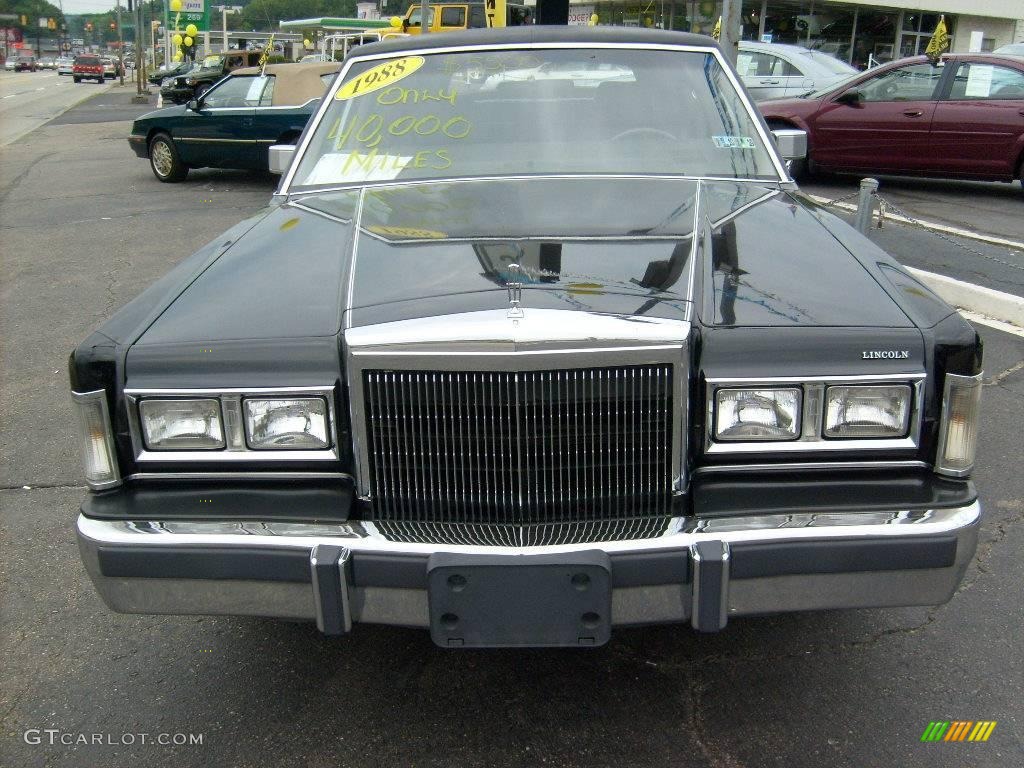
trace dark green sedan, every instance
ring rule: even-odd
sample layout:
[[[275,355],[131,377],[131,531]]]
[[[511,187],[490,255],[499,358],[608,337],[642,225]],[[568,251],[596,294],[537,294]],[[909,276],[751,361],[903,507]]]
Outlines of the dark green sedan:
[[[147,113],[134,121],[129,142],[138,157],[147,158],[157,179],[162,182],[178,182],[186,179],[189,169],[205,167],[267,170],[269,145],[295,143],[340,67],[340,63],[326,63],[269,65],[262,71],[258,68],[238,69],[221,80],[197,100]]]

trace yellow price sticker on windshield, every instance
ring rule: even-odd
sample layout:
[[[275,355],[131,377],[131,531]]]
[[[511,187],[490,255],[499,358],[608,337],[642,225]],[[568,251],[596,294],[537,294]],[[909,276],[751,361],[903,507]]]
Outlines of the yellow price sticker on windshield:
[[[335,98],[339,100],[346,100],[385,88],[412,74],[422,67],[425,62],[425,58],[418,56],[410,56],[384,63],[371,68],[354,79],[343,84],[337,92]]]

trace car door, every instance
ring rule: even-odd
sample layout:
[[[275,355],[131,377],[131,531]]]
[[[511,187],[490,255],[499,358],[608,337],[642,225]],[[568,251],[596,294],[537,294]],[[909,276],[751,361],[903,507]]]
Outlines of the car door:
[[[954,76],[945,85],[946,96],[938,102],[933,120],[931,137],[933,170],[954,175],[983,176],[1005,179],[1013,178],[1017,162],[1024,150],[1024,66],[1019,68],[994,62],[964,61],[947,64],[956,68]]]
[[[263,169],[268,168],[268,148],[284,135],[300,133],[317,105],[316,101],[306,105],[280,104],[274,106],[273,99],[277,78],[273,74],[255,78],[250,95],[259,99],[254,111],[254,134],[257,146],[253,167]],[[325,91],[330,79],[324,85]]]
[[[792,84],[794,80],[799,83],[803,81],[803,76],[791,62],[775,54],[761,51],[741,51],[737,58],[737,68],[745,85],[755,101],[784,97],[788,90],[797,90]]]
[[[179,133],[175,138],[180,158],[184,163],[200,167],[256,168],[257,159],[254,115],[264,83],[258,83],[255,75],[228,76],[204,94],[195,110],[186,110]]]
[[[811,156],[814,161],[828,168],[888,172],[913,172],[926,169],[930,162],[930,128],[943,68],[925,62],[887,68],[851,87],[859,93],[859,98],[849,103],[842,103],[840,92],[829,96],[813,119]]]

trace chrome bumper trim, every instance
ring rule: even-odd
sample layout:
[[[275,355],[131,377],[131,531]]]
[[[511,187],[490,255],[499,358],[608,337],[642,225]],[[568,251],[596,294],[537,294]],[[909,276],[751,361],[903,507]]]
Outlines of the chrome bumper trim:
[[[110,521],[79,517],[77,527],[82,559],[100,595],[113,610],[126,613],[250,615],[315,620],[323,630],[342,633],[358,622],[418,627],[429,627],[428,590],[397,583],[359,583],[359,556],[425,556],[437,552],[512,555],[551,554],[599,549],[611,555],[615,573],[615,556],[677,554],[689,563],[691,578],[673,583],[619,583],[612,592],[612,624],[617,626],[689,621],[699,631],[717,631],[730,617],[803,610],[940,604],[951,598],[976,550],[980,505],[976,502],[961,507],[914,512],[775,515],[697,520],[677,517],[662,536],[642,540],[574,543],[528,547],[479,546],[398,542],[385,539],[368,523],[341,524],[150,522]],[[749,545],[804,542],[841,547],[857,540],[912,540],[936,536],[955,539],[955,557],[949,564],[896,570],[846,570],[819,572],[738,573],[734,556]],[[111,577],[101,573],[99,551],[154,547],[187,549],[191,555],[208,546],[211,558],[226,551],[302,552],[311,564],[310,582],[229,579]],[[339,595],[330,599],[323,584]]]

